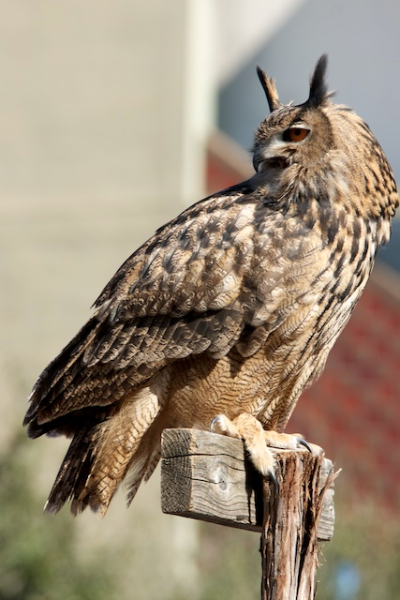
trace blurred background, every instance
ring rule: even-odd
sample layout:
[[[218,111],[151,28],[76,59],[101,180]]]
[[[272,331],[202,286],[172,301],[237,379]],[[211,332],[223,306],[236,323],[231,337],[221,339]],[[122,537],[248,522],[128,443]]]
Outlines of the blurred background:
[[[112,599],[196,600],[258,598],[261,574],[258,535],[161,515],[158,471],[126,511],[123,493],[119,493],[103,522],[88,512],[74,521],[66,508],[56,518],[41,511],[67,445],[64,439],[27,441],[21,427],[27,396],[37,376],[88,318],[90,305],[123,260],[167,220],[203,196],[247,177],[252,172],[249,150],[254,130],[269,111],[255,72],[257,62],[276,79],[282,101],[304,102],[308,94],[308,78],[320,54],[329,52],[329,89],[337,90],[336,101],[351,105],[369,124],[388,155],[396,176],[400,177],[399,127],[400,5],[390,0],[135,0],[0,1],[0,247],[0,330],[0,599]],[[330,356],[324,376],[300,401],[287,431],[301,431],[310,441],[320,444],[342,472],[336,484],[336,531],[333,540],[322,549],[318,596],[321,600],[400,599],[400,351],[400,227],[395,222],[393,240],[381,253],[373,277],[352,319]]]

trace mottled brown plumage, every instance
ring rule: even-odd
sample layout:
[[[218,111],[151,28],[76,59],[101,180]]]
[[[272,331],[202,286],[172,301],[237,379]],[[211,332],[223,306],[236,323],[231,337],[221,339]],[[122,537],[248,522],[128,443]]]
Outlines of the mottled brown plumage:
[[[103,515],[120,482],[127,476],[129,501],[133,498],[141,481],[150,476],[159,459],[161,430],[166,427],[200,427],[243,437],[256,466],[266,474],[273,468],[262,430],[282,432],[303,389],[314,381],[322,371],[330,349],[346,323],[368,279],[378,247],[390,238],[390,222],[399,201],[391,169],[380,147],[366,124],[349,108],[332,104],[325,84],[326,56],[320,58],[311,80],[309,100],[298,106],[281,104],[273,81],[257,69],[272,112],[256,131],[254,150],[255,175],[248,181],[198,202],[159,230],[123,264],[96,301],[93,316],[61,354],[49,365],[36,382],[25,421],[30,436],[63,434],[73,439],[51,492],[46,509],[57,512],[65,502],[71,500],[74,514],[89,506]],[[286,437],[283,444],[297,444],[299,439]]]

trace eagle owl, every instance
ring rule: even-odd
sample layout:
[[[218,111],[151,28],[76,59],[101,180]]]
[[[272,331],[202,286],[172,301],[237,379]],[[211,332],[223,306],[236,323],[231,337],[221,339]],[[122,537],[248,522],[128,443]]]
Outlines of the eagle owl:
[[[64,435],[72,439],[45,508],[57,512],[69,500],[74,515],[89,506],[103,516],[120,482],[126,478],[129,503],[143,480],[148,480],[159,460],[161,431],[168,427],[199,427],[243,438],[255,466],[265,475],[273,473],[273,463],[266,442],[292,448],[303,440],[282,433],[302,391],[320,376],[331,348],[349,318],[367,282],[378,247],[389,240],[390,223],[399,201],[392,172],[384,153],[366,123],[346,106],[333,104],[325,82],[327,57],[321,56],[311,77],[309,97],[302,105],[281,104],[274,82],[259,67],[258,74],[269,104],[270,114],[257,129],[253,151],[255,175],[249,180],[200,201],[161,228],[126,260],[96,300],[94,313],[76,336],[41,374],[33,389],[25,421],[30,437]]]

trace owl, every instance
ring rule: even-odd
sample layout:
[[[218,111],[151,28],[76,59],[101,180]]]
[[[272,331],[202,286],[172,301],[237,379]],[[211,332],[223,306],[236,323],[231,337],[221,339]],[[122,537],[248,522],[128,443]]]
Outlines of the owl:
[[[72,440],[49,496],[45,509],[56,512],[68,501],[74,515],[89,506],[103,516],[121,481],[126,481],[128,504],[133,498],[142,480],[148,480],[159,460],[161,434],[164,428],[201,428],[243,439],[253,464],[265,476],[274,476],[274,465],[269,445],[293,449],[306,442],[283,432],[302,391],[320,376],[332,346],[348,320],[368,280],[378,247],[389,240],[391,220],[399,203],[394,177],[385,155],[366,123],[346,106],[333,104],[325,82],[327,56],[321,56],[310,79],[309,99],[298,105],[281,103],[273,80],[258,67],[258,74],[271,111],[256,131],[253,152],[254,175],[249,180],[199,201],[164,226],[125,261],[96,300],[92,316],[73,339],[41,374],[33,389],[24,423],[30,437],[64,435]]]

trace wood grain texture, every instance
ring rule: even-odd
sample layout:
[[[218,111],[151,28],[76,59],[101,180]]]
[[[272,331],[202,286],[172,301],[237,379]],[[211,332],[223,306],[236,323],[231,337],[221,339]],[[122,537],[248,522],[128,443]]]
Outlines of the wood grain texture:
[[[161,491],[162,509],[165,513],[202,520],[261,533],[263,520],[263,502],[262,479],[246,456],[242,441],[203,431],[188,429],[165,429],[162,436]],[[325,492],[318,528],[318,539],[327,541],[332,538],[334,525],[333,486]],[[290,459],[297,458],[308,463],[316,459],[306,450],[289,451],[270,448],[276,457],[278,477]],[[332,471],[332,461],[322,458],[318,481],[319,491],[323,488],[328,476]]]
[[[289,456],[279,457],[279,467],[277,471],[279,494],[273,494],[267,481],[263,479],[264,520],[261,542],[262,564],[262,600],[315,600],[315,584],[319,550],[318,545],[320,516],[324,507],[325,492],[330,488],[337,474],[331,468],[325,482],[321,476],[321,468],[325,459],[322,454],[317,455],[308,453],[302,455],[297,452],[291,452]]]

